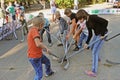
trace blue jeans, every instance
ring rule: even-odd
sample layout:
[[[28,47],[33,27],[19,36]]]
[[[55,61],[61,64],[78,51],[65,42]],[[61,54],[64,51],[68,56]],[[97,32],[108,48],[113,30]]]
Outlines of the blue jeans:
[[[104,42],[104,40],[99,38],[101,37],[100,36],[99,34],[98,36],[94,36],[92,41],[99,40],[97,39],[101,39],[95,43],[91,46],[92,52],[92,72],[97,73],[98,66],[98,62],[100,50]]]
[[[55,14],[56,10],[56,7],[51,7],[51,13],[54,14]]]
[[[80,36],[79,42],[78,45],[79,48],[83,48],[82,47],[83,40],[86,40],[88,36],[82,32]]]
[[[46,74],[48,75],[52,72],[51,67],[50,60],[44,55],[43,54],[41,58],[29,58],[29,60],[33,67],[35,71],[35,75],[36,74],[34,78],[34,80],[42,80],[43,73],[42,64],[45,64]]]

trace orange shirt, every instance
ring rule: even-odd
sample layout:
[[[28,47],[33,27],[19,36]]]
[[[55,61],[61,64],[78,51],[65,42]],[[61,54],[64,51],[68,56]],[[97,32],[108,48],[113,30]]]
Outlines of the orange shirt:
[[[37,47],[34,41],[35,38],[40,38],[39,32],[37,28],[35,27],[34,27],[30,29],[27,37],[28,47],[28,57],[31,58],[40,58],[42,55],[42,49]]]

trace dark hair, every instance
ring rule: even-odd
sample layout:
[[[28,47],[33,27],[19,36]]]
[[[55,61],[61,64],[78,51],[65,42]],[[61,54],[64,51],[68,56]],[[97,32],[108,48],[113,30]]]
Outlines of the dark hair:
[[[87,15],[88,17],[89,15],[85,10],[81,9],[76,13],[77,20],[78,19],[79,20],[83,18],[83,19],[87,19]]]

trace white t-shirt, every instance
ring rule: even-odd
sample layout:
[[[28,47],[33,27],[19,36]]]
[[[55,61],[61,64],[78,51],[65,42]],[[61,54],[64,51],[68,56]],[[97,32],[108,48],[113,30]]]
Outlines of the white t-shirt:
[[[78,0],[74,0],[74,5],[78,5],[79,4]]]
[[[55,5],[55,1],[54,0],[50,0],[50,6],[53,7],[57,7]]]
[[[86,20],[83,20],[85,21],[81,23],[79,20],[77,24],[80,24],[80,28],[83,28],[82,32],[86,35],[88,36],[88,30],[86,26]]]

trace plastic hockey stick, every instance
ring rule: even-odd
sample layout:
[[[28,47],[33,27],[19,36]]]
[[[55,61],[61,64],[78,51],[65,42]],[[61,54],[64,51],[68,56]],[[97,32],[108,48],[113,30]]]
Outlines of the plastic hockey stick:
[[[107,59],[106,58],[106,62],[114,65],[119,65],[120,63],[120,62],[114,62]]]
[[[61,59],[52,53],[49,54],[57,58],[58,58],[58,62],[61,62],[61,65],[63,63],[66,56],[67,50],[67,48],[66,50],[64,46],[65,53],[62,59]],[[52,38],[54,38],[60,42],[61,43],[62,43],[58,38],[53,35],[52,34],[50,35],[54,37]],[[69,65],[69,60],[67,58],[67,65]],[[46,32],[51,33],[47,30],[48,29],[42,28],[46,30]],[[68,69],[66,67],[63,69]],[[65,46],[66,46],[66,45],[65,44]]]
[[[68,60],[67,58],[67,63],[65,64],[64,69],[67,70],[70,64],[69,58]]]
[[[70,62],[68,58],[67,60],[66,57],[66,56],[68,53],[68,47],[67,49],[68,45],[68,41],[67,40],[65,46],[63,43],[63,45],[65,52],[65,53],[61,61],[61,63],[62,65],[65,59],[66,59],[66,63],[64,67],[65,70],[67,70],[69,66]]]
[[[107,41],[108,41],[120,35],[120,33],[117,34],[107,39],[104,40]]]
[[[67,40],[65,45],[63,40],[62,39],[63,49],[64,47],[64,52],[65,52],[62,59],[61,58],[61,63],[62,65],[67,54],[67,42],[68,44]]]
[[[52,34],[51,35],[52,37],[61,43],[62,43],[59,39]],[[47,29],[43,28],[44,30],[50,34],[50,33]]]
[[[70,58],[75,55],[81,52],[87,48],[84,48],[80,49],[80,50],[73,53],[67,57],[66,58],[66,59]],[[88,47],[89,47],[100,40],[101,39],[98,39],[94,41],[89,44]],[[109,35],[112,31],[111,31],[106,34],[105,35],[103,39]]]
[[[73,37],[72,40],[71,39],[70,44],[67,50],[68,53],[74,41]]]
[[[64,67],[65,70],[67,70],[70,64],[70,63],[69,59],[65,59],[67,60],[67,62]],[[72,39],[70,43],[70,44],[67,49],[67,53],[68,53],[71,47],[73,42],[74,42],[74,39]],[[67,55],[66,53],[65,57]]]
[[[51,52],[48,53],[54,57],[58,58],[59,60],[59,57]]]
[[[51,52],[49,52],[49,56],[50,55],[54,57],[58,59],[56,60],[59,60],[59,57],[53,53]],[[43,49],[44,52],[47,52],[45,51],[47,50]]]

